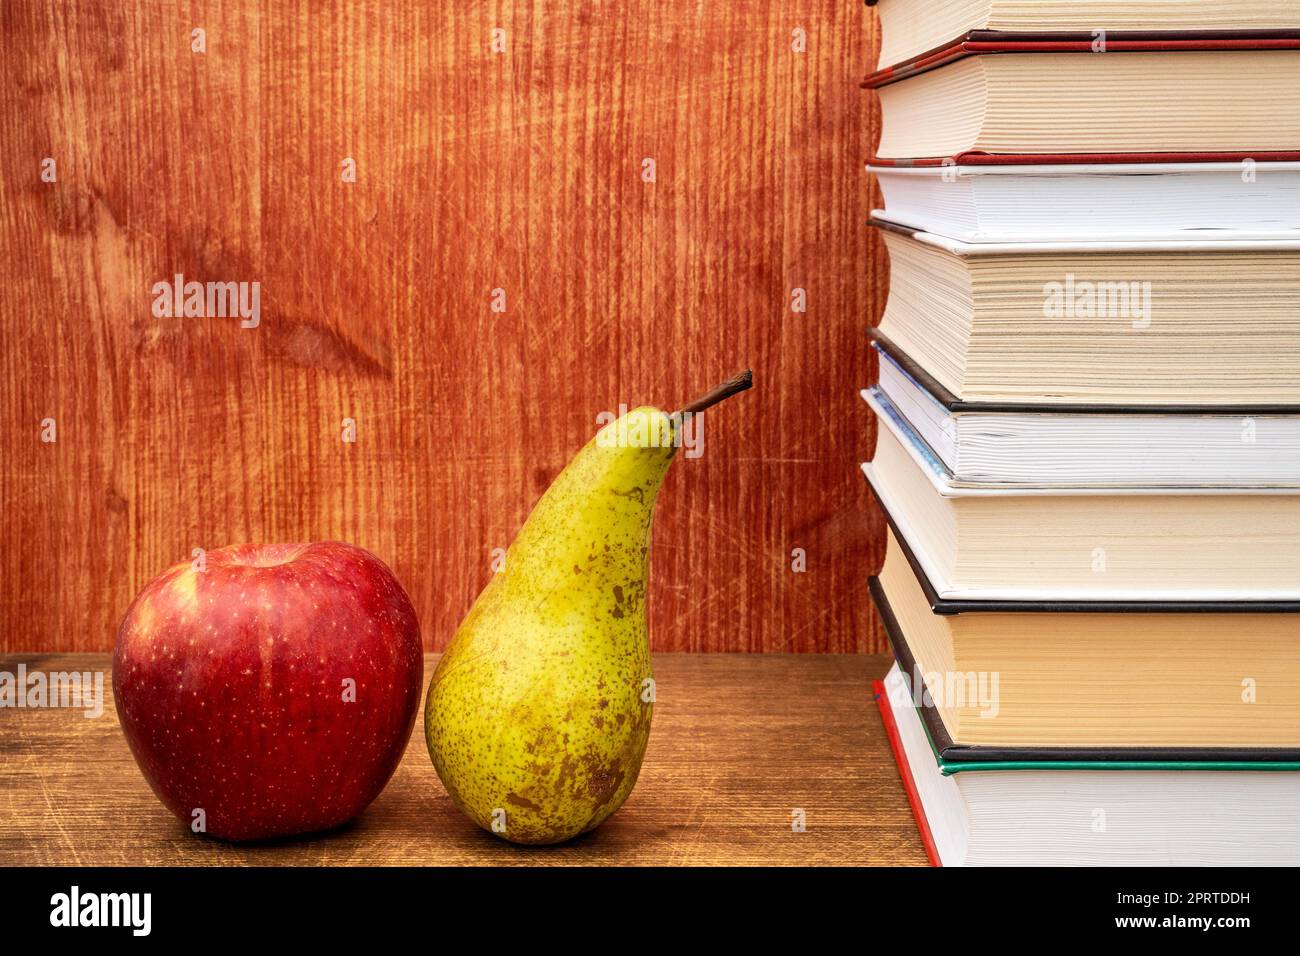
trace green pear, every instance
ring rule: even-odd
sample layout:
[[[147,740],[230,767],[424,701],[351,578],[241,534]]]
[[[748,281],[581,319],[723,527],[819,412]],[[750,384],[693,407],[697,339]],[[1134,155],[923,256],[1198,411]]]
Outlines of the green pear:
[[[751,376],[746,371],[671,416],[651,407],[638,408],[606,425],[575,457],[541,497],[506,554],[503,567],[482,592],[456,632],[430,680],[424,725],[431,759],[453,802],[476,824],[514,843],[556,844],[595,828],[622,805],[635,785],[649,738],[654,696],[646,613],[651,527],[657,494],[674,456],[684,418],[750,386]]]

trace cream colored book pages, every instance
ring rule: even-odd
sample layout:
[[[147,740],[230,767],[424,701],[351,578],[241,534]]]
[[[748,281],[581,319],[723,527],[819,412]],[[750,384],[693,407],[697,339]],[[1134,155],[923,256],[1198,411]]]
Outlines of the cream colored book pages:
[[[996,153],[1241,152],[1300,150],[1300,51],[1197,51],[1172,53],[1030,53],[969,57],[880,89],[884,129],[877,155],[885,158],[947,157],[973,150]]]
[[[879,93],[882,115],[882,134],[876,155],[882,158],[948,157],[971,149],[980,137],[989,96],[984,68],[979,57],[969,57],[956,62],[880,88]]]
[[[1028,401],[1047,394],[1052,401],[1088,403],[1099,400],[1121,404],[1300,403],[1300,325],[1294,320],[1300,304],[1300,252],[1279,250],[1248,253],[1058,254],[970,257],[973,311],[961,396],[969,401]]]
[[[941,616],[932,612],[899,544],[890,531],[880,581],[918,669],[948,733],[957,744],[996,746],[1192,746],[1300,746],[1300,657],[1294,651],[1294,620],[1283,614],[1185,614],[973,613]],[[945,675],[997,674],[997,704],[946,694],[944,687],[957,685]],[[1256,674],[1254,704],[1243,703],[1242,674]],[[1267,702],[1258,692],[1260,679],[1270,688]]]
[[[882,38],[879,67],[893,66],[962,38],[968,31],[985,29],[1009,32],[1075,32],[1089,34],[1098,29],[1113,31],[1196,31],[1300,28],[1300,8],[1285,0],[1103,0],[882,0],[878,5]]]
[[[1074,54],[1065,62],[1050,53],[979,58],[987,71],[991,97],[976,148],[992,152],[1284,151],[1300,148],[1300,51]]]
[[[971,274],[965,260],[942,250],[884,230],[882,236],[889,254],[891,267],[889,293],[879,329],[899,347],[917,361],[946,388],[954,394],[962,394],[973,307]]]
[[[1240,252],[1188,248],[1186,252],[1095,251],[1085,250],[961,256],[930,243],[885,232],[891,264],[891,288],[880,330],[949,391],[966,401],[1146,405],[1287,405],[1300,403],[1300,326],[1294,319],[1300,304],[1300,249],[1258,248]]]
[[[1100,28],[1112,31],[1183,30],[1190,31],[1300,28],[1300,7],[1292,0],[1136,0],[993,0],[991,14],[986,22],[989,29],[1012,32],[1088,32]]]
[[[953,566],[952,597],[1054,600],[1300,600],[1300,496],[1186,495],[1100,496],[1062,498],[970,498],[957,500],[958,551]]]
[[[995,491],[986,489],[939,489],[936,480],[909,453],[889,429],[879,429],[875,457],[865,470],[885,509],[899,525],[939,597],[956,600],[1287,601],[1300,599],[1300,495],[1248,490],[1230,493],[1212,489],[1167,494],[1098,489],[1094,492]]]
[[[878,6],[881,29],[881,50],[879,64],[882,68],[898,64],[964,35],[970,31],[983,28],[989,19],[993,5],[992,0],[881,0]]]
[[[934,613],[892,530],[887,528],[885,560],[878,577],[887,599],[923,681],[929,688],[935,676],[942,682],[942,675],[957,672],[955,625],[963,623],[960,615],[939,615]],[[965,742],[961,735],[961,707],[942,694],[932,699],[943,724],[955,742]]]
[[[957,671],[999,672],[997,717],[973,701],[960,706],[956,739],[971,744],[1018,746],[1167,746],[1173,747],[1300,746],[1300,671],[1294,650],[1294,618],[1286,614],[1151,614],[1138,615],[1015,613],[962,615]],[[1254,701],[1243,700],[1243,693],[1251,690],[1253,679]]]

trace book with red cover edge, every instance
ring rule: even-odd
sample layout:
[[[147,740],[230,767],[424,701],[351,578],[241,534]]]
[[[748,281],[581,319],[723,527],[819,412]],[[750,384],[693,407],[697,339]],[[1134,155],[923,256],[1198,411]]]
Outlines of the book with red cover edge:
[[[887,692],[882,680],[873,680],[872,687],[874,698],[878,706],[904,789],[918,827],[930,865],[937,867],[942,866],[933,838],[898,731],[893,714],[886,696]]]
[[[861,84],[862,88],[876,89],[951,63],[972,55],[1030,53],[1083,53],[1093,55],[1133,52],[1243,51],[1300,49],[1300,30],[1186,31],[1106,31],[1105,36],[1105,53],[1099,54],[1092,49],[1097,38],[1091,33],[1070,32],[1058,33],[1007,32],[983,30],[974,30],[933,50],[920,54],[901,63],[878,69],[868,75]]]

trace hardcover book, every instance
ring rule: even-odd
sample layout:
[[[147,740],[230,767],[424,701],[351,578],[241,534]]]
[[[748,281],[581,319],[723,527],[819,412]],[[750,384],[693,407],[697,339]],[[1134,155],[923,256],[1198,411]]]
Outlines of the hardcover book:
[[[978,764],[949,763],[935,753],[906,681],[896,664],[884,680],[873,683],[873,692],[929,857],[934,866],[1052,865],[1293,865],[1300,856],[1300,773],[1300,764],[1289,762],[1152,762],[1040,761],[1027,749],[1018,759]]]
[[[1181,413],[1114,407],[1101,412],[1063,410],[1046,405],[1031,410],[995,411],[956,406],[933,393],[877,342],[871,344],[879,359],[879,385],[861,393],[880,421],[901,438],[913,433],[943,468],[942,484],[954,488],[1164,488],[1172,490],[1206,488],[1300,488],[1300,416]]]
[[[889,165],[867,166],[881,185],[885,209],[872,211],[873,218],[966,243],[1138,240],[1164,242],[1190,239],[1267,240],[1300,238],[1300,163],[1262,162],[1243,156],[1234,162],[1129,163],[1057,165],[971,164],[906,168]]]
[[[1116,159],[1134,154],[1242,154],[1265,158],[1293,158],[1300,149],[1300,40],[1300,36],[1274,42],[1208,39],[1123,43],[1110,40],[1104,52],[1094,52],[1087,41],[1048,45],[1017,40],[980,45],[965,44],[909,68],[872,74],[867,83],[879,90],[883,132],[875,155],[882,159],[964,157],[968,154],[1095,154]]]
[[[915,435],[885,418],[873,459],[862,468],[878,500],[907,540],[937,594],[947,599],[1026,601],[1300,601],[1300,494],[1294,489],[1189,489],[1173,492],[1159,488],[1086,489],[960,488],[950,484],[942,465]]]
[[[940,752],[955,760],[997,759],[1008,748],[1039,747],[1055,759],[1261,760],[1300,759],[1300,657],[1293,650],[1296,604],[1217,603],[948,601],[937,596],[899,534],[891,530],[882,572],[868,586],[892,648],[924,711]]]
[[[1010,38],[1085,42],[1092,44],[1102,30],[1109,41],[1121,43],[1142,39],[1214,37],[1263,40],[1284,37],[1300,28],[1300,12],[1290,0],[1095,0],[1086,3],[1070,0],[867,0],[879,13],[882,38],[880,64],[895,68],[961,44],[991,43]]]
[[[877,339],[891,343],[961,401],[1021,405],[1196,407],[1228,412],[1293,411],[1300,406],[1300,327],[1293,318],[1300,308],[1300,241],[1251,241],[964,243],[875,221],[885,240],[890,259],[890,288]]]

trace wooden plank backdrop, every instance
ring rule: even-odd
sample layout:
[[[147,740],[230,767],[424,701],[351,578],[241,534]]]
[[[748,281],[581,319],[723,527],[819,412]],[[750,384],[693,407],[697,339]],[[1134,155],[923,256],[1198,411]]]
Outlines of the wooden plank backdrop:
[[[596,413],[638,403],[678,404],[742,367],[754,367],[756,389],[708,414],[703,457],[676,463],[661,498],[653,551],[652,636],[658,651],[880,651],[864,581],[880,559],[883,532],[856,466],[874,447],[870,415],[856,392],[873,378],[863,330],[883,307],[886,260],[864,225],[873,197],[862,165],[879,124],[872,98],[857,87],[877,48],[873,14],[848,0],[597,2],[314,3],[7,0],[0,8],[0,335],[1,651],[107,651],[129,599],[150,577],[199,548],[246,541],[346,539],[371,549],[393,566],[419,609],[427,647],[442,648],[540,492],[594,431]],[[179,273],[187,280],[260,283],[261,325],[245,330],[237,318],[156,318],[152,286]],[[342,441],[343,418],[356,420],[356,443]],[[806,290],[806,312],[792,310],[794,289]],[[806,572],[792,570],[793,549],[805,550]]]

